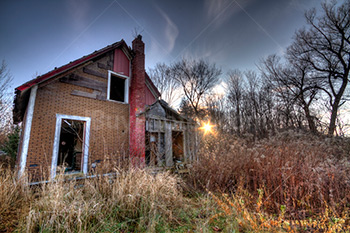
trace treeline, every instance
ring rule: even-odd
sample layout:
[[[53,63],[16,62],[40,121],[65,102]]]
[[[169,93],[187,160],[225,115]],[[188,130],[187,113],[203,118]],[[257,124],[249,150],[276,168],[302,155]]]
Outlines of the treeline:
[[[282,129],[293,128],[307,130],[313,133],[321,132],[330,135],[344,135],[343,126],[339,113],[341,109],[347,102],[349,95],[348,85],[349,81],[350,61],[350,1],[346,0],[341,4],[334,2],[322,4],[322,11],[319,15],[314,8],[305,13],[307,26],[297,31],[294,36],[291,44],[286,50],[283,56],[272,55],[262,60],[258,67],[259,72],[251,71],[231,70],[223,76],[221,69],[207,61],[183,59],[170,65],[162,64],[157,64],[155,68],[148,70],[151,78],[159,89],[164,99],[172,106],[181,101],[179,111],[188,117],[203,120],[210,119],[216,126],[219,131],[242,135],[249,134],[259,138]],[[214,93],[220,82],[225,93]]]

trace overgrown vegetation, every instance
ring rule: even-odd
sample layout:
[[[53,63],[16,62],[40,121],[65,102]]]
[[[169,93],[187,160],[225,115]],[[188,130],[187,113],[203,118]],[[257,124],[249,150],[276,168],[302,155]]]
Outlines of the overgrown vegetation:
[[[64,176],[58,176],[57,181],[30,187],[21,181],[16,181],[16,174],[8,168],[0,167],[0,231],[53,232],[213,232],[217,231],[230,232],[298,232],[302,231],[335,232],[350,232],[350,173],[349,140],[345,138],[318,137],[307,134],[288,131],[275,137],[255,142],[249,139],[240,139],[218,135],[207,137],[203,142],[198,163],[194,164],[188,176],[182,178],[167,172],[154,175],[150,170],[129,168],[123,169],[115,169],[116,176],[104,176],[82,180],[64,181]]]
[[[20,134],[20,129],[19,127],[15,127],[12,131],[13,132],[8,133],[7,138],[8,139],[5,139],[2,145],[0,143],[0,150],[2,150],[5,154],[6,157],[2,158],[1,160],[4,164],[5,160],[13,168],[16,160],[18,146]]]
[[[218,195],[215,199],[223,209],[225,215],[232,212],[237,212],[236,208],[253,211],[248,220],[256,223],[259,230],[266,222],[266,216],[282,216],[283,221],[292,222],[298,230],[303,229],[305,221],[313,224],[310,229],[321,229],[321,225],[331,227],[341,218],[344,226],[350,222],[350,172],[349,139],[321,137],[299,132],[287,131],[271,138],[256,142],[246,139],[214,136],[207,139],[200,153],[200,161],[194,165],[191,177],[194,186],[201,187],[215,193],[234,194],[230,197]],[[324,224],[320,224],[322,220]]]

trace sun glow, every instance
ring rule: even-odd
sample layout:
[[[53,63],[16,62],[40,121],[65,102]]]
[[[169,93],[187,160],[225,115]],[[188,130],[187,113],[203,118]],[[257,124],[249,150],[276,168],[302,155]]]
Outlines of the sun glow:
[[[199,128],[199,129],[204,131],[204,134],[211,133],[212,133],[212,128],[216,126],[210,124],[210,121],[206,122],[208,123],[202,123],[202,127]]]

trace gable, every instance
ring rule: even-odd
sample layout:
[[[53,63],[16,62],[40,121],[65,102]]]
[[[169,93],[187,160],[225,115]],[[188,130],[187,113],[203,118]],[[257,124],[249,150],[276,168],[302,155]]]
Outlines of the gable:
[[[126,56],[125,52],[121,49],[115,49],[114,54],[114,60],[113,67],[113,71],[121,74],[126,76],[130,76],[130,61],[128,57]]]
[[[46,85],[56,79],[59,79],[60,82],[67,83],[84,87],[91,89],[93,92],[82,92],[78,90],[70,94],[84,97],[105,100],[107,93],[108,70],[114,70],[114,64],[120,64],[118,71],[127,73],[127,75],[130,75],[129,70],[129,66],[130,62],[125,63],[125,59],[129,61],[132,53],[127,51],[128,48],[123,40],[114,44],[84,57],[76,60],[70,63],[55,69],[47,73],[25,83],[15,89],[15,94],[13,114],[13,120],[15,124],[20,123],[23,119],[29,98],[30,91],[32,86],[40,84],[41,85]],[[80,69],[83,73],[77,74],[77,73]],[[120,59],[121,61],[116,61],[116,59]],[[119,54],[116,58],[115,54]]]

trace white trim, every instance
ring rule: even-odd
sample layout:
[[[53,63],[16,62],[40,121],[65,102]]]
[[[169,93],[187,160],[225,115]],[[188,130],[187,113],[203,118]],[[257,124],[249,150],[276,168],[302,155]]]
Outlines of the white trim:
[[[23,174],[25,170],[28,152],[30,138],[31,128],[34,110],[35,103],[37,90],[38,89],[38,85],[34,85],[31,89],[29,101],[28,103],[26,116],[25,121],[25,125],[23,133],[23,137],[22,146],[20,157],[20,166],[18,174],[19,179]]]
[[[56,175],[57,162],[58,158],[59,148],[60,138],[62,119],[74,120],[85,121],[85,126],[83,142],[83,165],[82,170],[85,175],[88,173],[88,164],[89,142],[90,134],[91,118],[89,117],[84,117],[69,115],[60,114],[56,114],[56,125],[54,141],[52,158],[51,169],[51,178],[54,179]]]
[[[129,77],[112,71],[110,70],[108,70],[108,81],[107,96],[107,100],[112,101],[113,101],[121,103],[129,103]],[[124,88],[124,100],[123,102],[119,101],[117,101],[110,99],[110,91],[111,75],[113,75],[123,79],[125,79]]]

